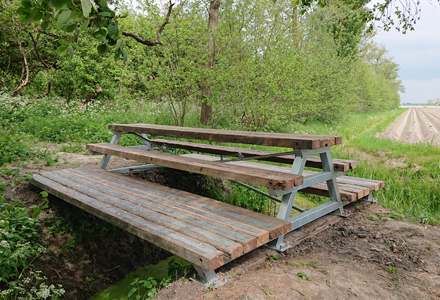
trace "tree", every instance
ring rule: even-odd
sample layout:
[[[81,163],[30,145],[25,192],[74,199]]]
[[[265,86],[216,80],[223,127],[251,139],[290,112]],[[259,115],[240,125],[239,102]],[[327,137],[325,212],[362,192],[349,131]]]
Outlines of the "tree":
[[[219,0],[210,0],[209,14],[208,23],[208,30],[209,40],[207,50],[209,54],[209,58],[206,64],[206,68],[210,69],[214,66],[215,58],[215,34],[218,23],[219,16],[219,12],[221,1]],[[203,125],[207,125],[212,122],[212,106],[209,102],[211,96],[211,92],[207,84],[208,83],[201,83],[201,98],[202,102],[201,111],[201,115],[200,120]]]
[[[108,52],[113,47],[115,51],[115,58],[123,57],[124,61],[127,61],[128,53],[123,44],[122,36],[129,37],[144,45],[151,47],[162,44],[161,35],[168,22],[174,3],[169,3],[168,10],[164,20],[157,30],[156,40],[146,40],[134,33],[123,31],[119,25],[119,20],[127,17],[127,14],[117,14],[115,10],[111,9],[109,6],[110,1],[106,0],[22,0],[21,5],[17,10],[21,23],[37,22],[41,21],[41,31],[49,31],[55,28],[68,33],[74,32],[77,27],[84,31],[88,28],[95,28],[91,34],[95,39],[101,42],[97,49],[99,54],[103,55]],[[67,51],[72,55],[74,50],[70,44],[60,46],[59,51]]]

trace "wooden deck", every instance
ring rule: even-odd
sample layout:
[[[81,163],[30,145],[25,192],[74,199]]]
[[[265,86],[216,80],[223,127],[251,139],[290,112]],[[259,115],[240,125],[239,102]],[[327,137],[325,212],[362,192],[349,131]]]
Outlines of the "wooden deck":
[[[228,260],[236,258],[260,246],[277,237],[290,231],[291,223],[289,222],[179,190],[173,189],[131,177],[99,169],[78,168],[47,172],[36,175],[31,183],[39,188],[80,208],[92,214],[126,230],[207,270],[213,270],[225,264]]]
[[[385,186],[385,182],[383,181],[361,178],[346,176],[337,176],[337,181],[342,200],[347,201],[355,201],[369,195],[370,191],[377,191]],[[271,165],[244,161],[233,161],[226,164],[233,164],[237,166],[247,167],[262,170],[274,171],[288,173],[290,172],[290,168]],[[327,184],[325,182],[300,190],[307,193],[329,197],[329,194]],[[200,159],[204,159],[209,161],[214,160],[218,160],[218,157],[196,154],[186,154],[183,156]],[[310,175],[317,173],[316,172],[304,170],[303,175],[304,177]]]
[[[197,128],[148,124],[111,124],[107,127],[115,133],[128,133],[149,134],[153,136],[162,136],[211,141],[260,145],[301,149],[316,149],[329,146],[337,145],[342,143],[342,137],[338,136],[327,136],[309,135],[261,132],[223,130],[214,129]]]

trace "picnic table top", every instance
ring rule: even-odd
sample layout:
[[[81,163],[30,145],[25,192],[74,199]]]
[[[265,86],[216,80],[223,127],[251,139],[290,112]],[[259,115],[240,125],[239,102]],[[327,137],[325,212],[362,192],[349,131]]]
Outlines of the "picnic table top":
[[[129,133],[148,134],[155,136],[164,136],[180,138],[203,140],[221,142],[238,143],[292,148],[297,149],[318,149],[323,147],[336,145],[342,143],[342,136],[336,136],[312,135],[265,132],[237,131],[213,129],[185,127],[171,126],[137,123],[139,124],[111,124],[107,127],[116,133],[119,132]]]

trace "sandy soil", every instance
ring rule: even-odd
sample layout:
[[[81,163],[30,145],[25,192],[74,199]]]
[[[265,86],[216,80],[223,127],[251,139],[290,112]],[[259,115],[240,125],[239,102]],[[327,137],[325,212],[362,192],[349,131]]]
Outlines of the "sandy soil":
[[[415,108],[410,108],[404,113],[382,134],[379,136],[386,138],[407,143],[426,143],[440,146],[440,107],[419,107]]]

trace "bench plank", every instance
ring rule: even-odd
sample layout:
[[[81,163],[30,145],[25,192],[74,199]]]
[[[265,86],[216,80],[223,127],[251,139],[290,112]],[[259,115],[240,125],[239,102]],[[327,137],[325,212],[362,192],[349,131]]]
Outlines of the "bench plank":
[[[349,201],[354,201],[368,195],[370,191],[377,191],[378,189],[383,188],[385,183],[383,181],[347,176],[338,176],[337,180],[342,200]],[[243,161],[233,161],[226,164],[232,164],[261,169],[273,171],[289,173],[290,172],[290,168],[265,164]],[[307,193],[329,197],[328,187],[325,182],[300,190]],[[186,154],[183,156],[201,159],[205,159],[209,161],[219,159],[216,157],[197,154]],[[317,172],[304,170],[303,175],[306,176],[318,173]]]
[[[163,136],[212,141],[222,142],[239,143],[258,145],[304,149],[314,149],[341,144],[343,138],[339,136],[322,136],[294,134],[256,132],[209,129],[203,128],[195,128],[172,126],[149,124],[111,124],[107,127],[114,132],[127,133],[142,133],[149,134],[153,136]]]
[[[136,149],[116,145],[106,144],[89,144],[85,147],[90,151],[113,155],[146,163],[154,164],[175,169],[232,180],[240,181],[270,188],[286,190],[302,184],[303,180],[303,176],[299,175],[282,173],[283,172],[263,171],[255,170],[255,168],[227,166],[219,162],[214,162],[186,157]]]
[[[223,252],[226,259],[232,259],[243,255],[243,245],[217,233],[206,230],[206,227],[196,226],[197,222],[188,222],[183,218],[177,218],[172,214],[168,214],[164,211],[164,207],[152,201],[147,201],[148,197],[143,198],[134,196],[122,189],[118,193],[118,189],[114,188],[110,185],[103,184],[99,185],[90,180],[89,184],[84,183],[85,180],[80,179],[77,174],[65,171],[54,172],[55,178],[51,178],[51,174],[47,175],[49,178],[65,186],[99,200],[100,202],[107,203],[120,209],[131,213],[141,218],[146,218],[150,222],[162,226],[179,233],[207,243]],[[252,244],[256,245],[257,238],[242,233],[236,236],[244,239],[249,238]],[[225,227],[225,224],[218,224],[219,227]],[[67,178],[73,178],[73,180],[67,180]],[[120,201],[122,197],[126,201]],[[173,214],[179,214],[178,210]],[[168,207],[169,211],[174,209]],[[196,219],[197,215],[191,218]]]
[[[271,152],[256,150],[222,146],[205,144],[201,144],[163,139],[153,139],[151,141],[159,145],[167,145],[176,148],[192,151],[197,151],[205,153],[220,155],[235,154],[240,153],[245,157],[263,156],[273,154],[275,152]],[[356,167],[356,161],[333,159],[333,165],[335,170],[345,172]],[[261,158],[256,158],[256,160],[260,160],[288,164],[292,165],[295,155],[285,155],[281,156]],[[316,168],[322,169],[322,164],[319,157],[311,156],[307,158],[306,166]]]

